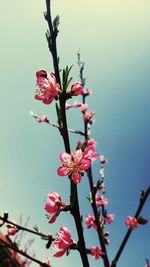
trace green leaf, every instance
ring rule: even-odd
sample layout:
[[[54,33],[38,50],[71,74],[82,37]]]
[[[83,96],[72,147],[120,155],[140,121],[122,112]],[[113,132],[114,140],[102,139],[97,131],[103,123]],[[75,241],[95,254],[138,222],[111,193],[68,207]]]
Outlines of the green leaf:
[[[32,228],[37,232],[39,232],[39,229],[37,225],[36,225]]]
[[[62,77],[63,85],[63,91],[66,91],[70,82],[71,82],[72,78],[73,77],[69,78],[69,74],[73,66],[74,65],[71,65],[70,69],[67,65],[65,69],[63,69]]]
[[[60,23],[60,16],[58,14],[53,21],[54,30],[58,31],[58,27]]]

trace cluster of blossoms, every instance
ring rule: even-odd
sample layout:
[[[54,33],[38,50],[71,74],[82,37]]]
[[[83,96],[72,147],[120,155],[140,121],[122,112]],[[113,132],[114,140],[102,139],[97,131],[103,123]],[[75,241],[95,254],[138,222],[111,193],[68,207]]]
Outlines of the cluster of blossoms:
[[[70,176],[71,180],[76,184],[80,183],[82,177],[84,173],[84,171],[88,170],[94,160],[96,160],[99,156],[100,155],[96,153],[95,149],[95,145],[94,141],[89,141],[83,152],[82,149],[83,144],[82,142],[78,142],[78,147],[80,148],[70,154],[64,152],[60,154],[61,165],[57,170],[57,174],[60,176]]]
[[[94,120],[93,117],[95,114],[95,112],[93,111],[89,111],[91,112],[87,112],[83,114],[83,118],[87,123],[92,124],[96,121]]]
[[[108,205],[108,199],[104,197],[104,168],[103,164],[108,163],[107,157],[100,155],[96,152],[96,142],[93,140],[89,140],[85,142],[78,141],[76,150],[70,154],[65,152],[60,153],[61,166],[57,170],[57,174],[60,176],[67,176],[76,184],[80,183],[85,171],[88,171],[92,163],[99,157],[101,165],[100,172],[101,179],[98,181],[95,194],[95,198],[93,201],[91,193],[90,203],[91,202],[95,201],[96,207],[99,213],[99,224],[103,229],[102,235],[105,245],[110,244],[108,239],[109,233],[105,229],[105,224],[111,224],[114,220],[114,214],[110,214],[105,210]],[[62,92],[61,86],[57,83],[55,75],[53,73],[49,73],[44,70],[40,70],[36,73],[38,89],[34,98],[41,101],[45,104],[51,104],[54,100],[58,100]],[[66,253],[68,256],[69,251],[75,244],[72,239],[71,233],[67,227],[62,226],[58,232],[56,238],[53,238],[50,234],[51,246],[56,252],[53,257],[61,257]],[[66,209],[68,205],[62,201],[60,195],[56,192],[47,195],[45,206],[46,215],[50,224],[54,223],[60,212]],[[73,106],[66,102],[66,110],[73,108],[80,108],[83,118],[87,125],[87,129],[90,129],[90,125],[94,123],[93,117],[96,113],[93,111],[88,111],[88,104],[75,101]],[[93,91],[84,89],[80,82],[77,82],[72,85],[70,89],[66,91],[67,99],[72,98],[70,97],[80,95],[87,96],[92,94]],[[89,249],[90,256],[97,260],[103,257],[104,253],[98,246],[94,246]],[[85,223],[88,229],[93,228],[97,230],[98,225],[96,223],[95,216],[88,214],[85,219]],[[139,221],[134,217],[129,216],[124,223],[132,230],[139,226]],[[34,116],[37,122],[49,122],[48,115],[44,115],[41,117]],[[8,228],[8,235],[13,235],[19,230],[11,224]],[[96,191],[101,190],[101,195]],[[146,220],[143,219],[142,224],[144,224]],[[49,258],[46,262],[50,264]],[[149,267],[148,263],[145,267]]]
[[[95,196],[96,207],[99,208],[101,206],[105,206],[103,207],[108,206],[108,199],[103,196],[104,195],[100,196],[97,192]]]
[[[132,230],[138,227],[139,225],[138,220],[134,217],[128,216],[125,222],[126,225]]]
[[[52,103],[54,99],[57,100],[58,100],[60,92],[61,94],[61,89],[59,84],[57,83],[55,75],[44,70],[40,70],[36,72],[37,84],[37,85],[39,88],[39,90],[37,90],[35,95],[35,99],[42,101],[44,104],[48,105]],[[80,82],[77,82],[72,85],[70,90],[66,92],[71,96],[77,96],[83,94],[84,90]]]
[[[65,106],[66,110],[67,110],[74,107],[75,108],[79,108],[80,107],[82,113],[86,112],[88,109],[88,104],[87,103],[85,104],[75,101],[73,105],[70,105],[67,101],[66,104],[66,108]]]
[[[104,253],[102,251],[98,246],[94,246],[90,248],[90,253],[92,257],[96,260],[97,260],[102,257]]]
[[[97,229],[97,227],[95,221],[95,217],[89,214],[86,216],[85,222],[88,229],[91,228]],[[103,218],[99,218],[101,219],[99,221],[100,225],[104,225],[104,223],[111,224],[114,220],[114,214],[107,214],[105,219],[105,223]]]

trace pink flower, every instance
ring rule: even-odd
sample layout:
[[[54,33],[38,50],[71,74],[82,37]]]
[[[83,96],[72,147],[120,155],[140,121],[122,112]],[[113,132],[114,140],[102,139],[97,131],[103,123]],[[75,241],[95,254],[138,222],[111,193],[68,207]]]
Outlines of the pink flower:
[[[95,195],[96,206],[97,208],[101,206],[107,206],[108,204],[108,199],[103,197],[104,196],[100,196],[97,192]]]
[[[87,112],[83,114],[83,119],[87,121],[89,124],[93,124],[95,122],[93,118],[93,117],[95,114],[95,112],[93,111],[89,112]]]
[[[67,110],[71,108],[71,105],[70,104],[66,102],[65,110],[66,109]]]
[[[8,224],[7,227],[7,235],[10,236],[11,234],[11,236],[15,235],[18,231],[18,228],[14,225],[12,224]],[[14,221],[13,221],[14,223],[16,222]]]
[[[43,122],[48,122],[48,115],[44,115],[41,117],[39,117],[35,120],[40,123]]]
[[[77,82],[73,84],[71,88],[70,92],[72,96],[77,96],[82,94],[83,92],[83,88],[80,82]]]
[[[55,75],[53,73],[49,73],[44,70],[40,70],[36,72],[37,82],[37,84],[39,88],[40,89],[36,92],[35,99],[42,101],[45,104],[50,104],[54,99],[57,100],[59,95],[60,89],[60,87],[56,80]]]
[[[81,106],[82,104],[76,101],[74,103],[74,107],[77,108]]]
[[[113,222],[114,220],[114,214],[107,214],[106,218],[106,222],[109,224]]]
[[[139,225],[138,220],[134,217],[128,216],[125,222],[126,225],[132,230],[138,227]]]
[[[88,96],[93,94],[92,90],[88,89],[84,89],[83,92],[84,95]]]
[[[58,193],[54,192],[52,193],[47,195],[47,198],[46,203],[44,208],[47,213],[47,216],[49,220],[49,223],[54,223],[56,219],[56,218],[59,214],[60,210],[61,207],[65,207],[66,205],[61,200],[61,198]]]
[[[87,159],[91,160],[91,162],[95,161],[99,156],[99,155],[100,154],[96,153],[95,148],[91,145],[87,145],[83,153],[84,154],[84,158]]]
[[[64,253],[68,251],[73,242],[72,237],[71,239],[71,234],[67,227],[61,227],[58,233],[57,232],[57,236],[56,238],[52,243],[52,247],[56,250],[58,250],[58,252],[54,254],[54,257],[60,257],[64,255]]]
[[[98,152],[97,154],[95,150],[96,143],[93,139],[88,141],[86,146],[83,152],[84,158],[87,159],[91,160],[91,162],[92,162],[98,158],[99,156]],[[82,150],[82,146],[85,144],[83,142],[79,141],[78,140],[78,145]]]
[[[88,108],[88,104],[82,104],[81,106],[81,110],[82,112],[86,112]]]
[[[92,227],[95,229],[97,229],[97,227],[95,223],[95,217],[91,215],[87,215],[85,221],[86,225],[88,229]]]
[[[90,140],[89,139],[86,146],[92,146],[95,150],[96,145],[96,141],[93,139]],[[81,141],[78,141],[77,143],[80,148],[82,148],[82,147],[85,143]]]
[[[101,249],[97,246],[94,246],[90,248],[90,252],[92,257],[96,260],[97,260],[103,256],[103,253]]]
[[[88,159],[86,159],[85,160],[84,155],[81,149],[79,149],[74,152],[70,154],[69,154],[65,152],[60,154],[61,165],[57,170],[57,174],[60,176],[71,176],[71,180],[75,183],[78,184],[81,180],[83,173],[83,171],[88,169],[90,167],[91,163],[92,162]]]

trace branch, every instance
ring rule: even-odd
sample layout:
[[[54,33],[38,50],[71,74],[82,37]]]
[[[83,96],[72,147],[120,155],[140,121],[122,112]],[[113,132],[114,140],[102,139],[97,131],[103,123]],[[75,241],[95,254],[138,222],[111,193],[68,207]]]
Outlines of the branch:
[[[5,213],[3,217],[0,216],[0,220],[1,220],[5,223],[11,224],[12,225],[18,229],[19,230],[25,231],[39,236],[43,238],[46,238],[48,241],[49,237],[49,236],[44,234],[40,232],[35,231],[31,229],[27,228],[15,223],[14,222],[7,219],[7,217],[5,217]]]
[[[129,229],[126,234],[124,238],[116,255],[113,261],[112,262],[111,267],[116,267],[120,257],[125,247],[132,232],[132,231],[133,230]],[[150,185],[144,193],[140,200],[140,202],[136,212],[134,216],[137,220],[141,212],[148,197],[150,193]]]
[[[79,242],[78,241],[80,255],[82,260],[82,263],[84,267],[89,267],[88,257],[87,256],[84,237],[83,232],[81,221],[81,217],[80,214],[78,196],[77,187],[71,180],[70,183],[70,203],[72,204],[71,213],[73,216],[78,234]],[[51,37],[51,43],[49,43],[50,51],[52,54],[55,73],[56,79],[57,81],[60,85],[61,86],[60,82],[60,78],[58,62],[57,55],[56,36],[54,32],[52,24],[51,12],[51,8],[50,6],[51,2],[50,0],[46,0],[46,6],[47,10],[46,13],[46,17],[45,17],[48,23]],[[66,96],[64,91],[60,95],[59,102],[61,114],[62,129],[60,129],[60,132],[62,136],[64,143],[65,149],[67,153],[71,154],[70,144],[67,125],[66,112],[65,105],[66,107]]]
[[[89,184],[92,196],[92,204],[91,204],[93,211],[95,219],[95,222],[97,226],[97,231],[100,244],[101,248],[104,253],[103,258],[104,265],[105,267],[109,267],[109,261],[105,244],[103,237],[103,233],[99,223],[99,216],[98,214],[96,205],[95,200],[95,194],[93,178],[92,172],[92,168],[90,165],[90,167],[87,171],[87,175],[89,180]],[[78,53],[77,56],[78,56],[79,74],[82,85],[85,85],[85,78],[83,77],[84,63],[81,61],[80,57],[80,53]],[[88,133],[88,124],[84,119],[84,131],[85,141],[87,141],[89,140]],[[86,100],[86,95],[83,94],[82,101],[84,105]]]
[[[94,186],[92,172],[92,168],[90,167],[87,171],[87,175],[89,180],[90,188],[92,195],[92,202],[91,204],[93,211],[95,219],[95,224],[96,222],[98,236],[101,248],[104,254],[102,258],[103,258],[104,265],[105,267],[109,267],[110,266],[109,261],[109,259],[107,253],[106,246],[104,241],[102,229],[101,229],[99,221],[99,216],[97,210],[95,199],[95,193],[96,193],[94,189]]]
[[[46,267],[51,267],[51,266],[47,264],[42,262],[39,260],[35,258],[34,258],[26,253],[24,251],[20,250],[14,246],[9,244],[4,241],[5,240],[0,239],[0,243],[1,241],[0,246],[2,247],[6,247],[13,250],[14,251],[25,257],[38,264],[41,266]]]
[[[56,128],[60,130],[61,129],[59,125],[50,121],[47,119],[42,122],[49,124],[51,126]],[[81,135],[84,136],[84,133],[81,131],[68,128],[68,132]],[[40,118],[36,115],[36,114],[31,111],[30,114],[36,119]]]

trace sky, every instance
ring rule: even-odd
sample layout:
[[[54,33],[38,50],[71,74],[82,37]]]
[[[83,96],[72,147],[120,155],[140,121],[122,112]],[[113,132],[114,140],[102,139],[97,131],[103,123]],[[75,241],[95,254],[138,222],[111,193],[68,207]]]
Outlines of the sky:
[[[77,62],[77,51],[80,50],[81,56],[85,63],[86,88],[92,89],[93,94],[89,99],[90,110],[96,111],[95,122],[92,128],[92,136],[97,142],[97,151],[108,158],[109,162],[105,169],[107,196],[109,200],[109,211],[115,214],[115,222],[107,229],[110,233],[110,244],[108,248],[108,252],[112,260],[127,229],[123,224],[128,215],[133,216],[138,205],[140,191],[150,185],[149,155],[150,143],[149,139],[150,129],[150,110],[149,106],[150,98],[150,37],[149,33],[150,25],[150,19],[149,14],[150,4],[149,0],[96,0],[90,1],[52,0],[52,16],[60,15],[60,23],[58,40],[58,50],[61,67],[73,65],[72,74],[74,82],[79,80]],[[35,74],[38,69],[45,69],[51,72],[53,69],[51,56],[48,50],[45,34],[47,26],[43,16],[45,9],[45,1],[28,0],[24,1],[15,0],[10,2],[1,0],[0,19],[0,57],[1,88],[0,109],[1,117],[0,132],[1,136],[0,141],[0,214],[7,210],[11,219],[18,222],[21,214],[23,214],[23,220],[30,216],[29,227],[33,227],[36,223],[44,233],[56,233],[60,226],[65,225],[71,230],[74,240],[77,240],[74,224],[69,214],[61,214],[55,225],[49,225],[44,213],[45,198],[47,194],[57,190],[66,203],[69,199],[69,183],[66,177],[62,178],[56,175],[56,171],[59,165],[59,153],[65,150],[57,129],[41,124],[36,123],[29,113],[31,110],[39,115],[48,114],[50,120],[55,122],[56,118],[54,104],[47,106],[34,99],[36,84]],[[149,251],[150,243],[150,224],[137,228],[131,236],[117,267],[132,266],[140,267],[144,266],[146,257],[150,257]],[[42,260],[50,255],[53,267],[66,266],[81,266],[79,256],[71,251],[71,256],[58,259],[54,259],[51,251],[46,250],[44,242],[36,238],[31,249]],[[89,191],[86,181],[86,176],[79,186],[79,198],[81,202],[81,211],[85,217],[91,211],[86,198]],[[70,128],[83,129],[80,112],[71,109],[68,113],[68,124]],[[94,231],[85,229],[88,247],[96,245],[98,241]],[[149,198],[141,214],[150,221],[150,199]],[[94,178],[97,179],[99,170],[98,162],[93,165]],[[102,261],[96,261],[89,259],[92,267],[103,266]],[[73,151],[79,137],[70,135]],[[32,238],[26,235],[25,239]]]

